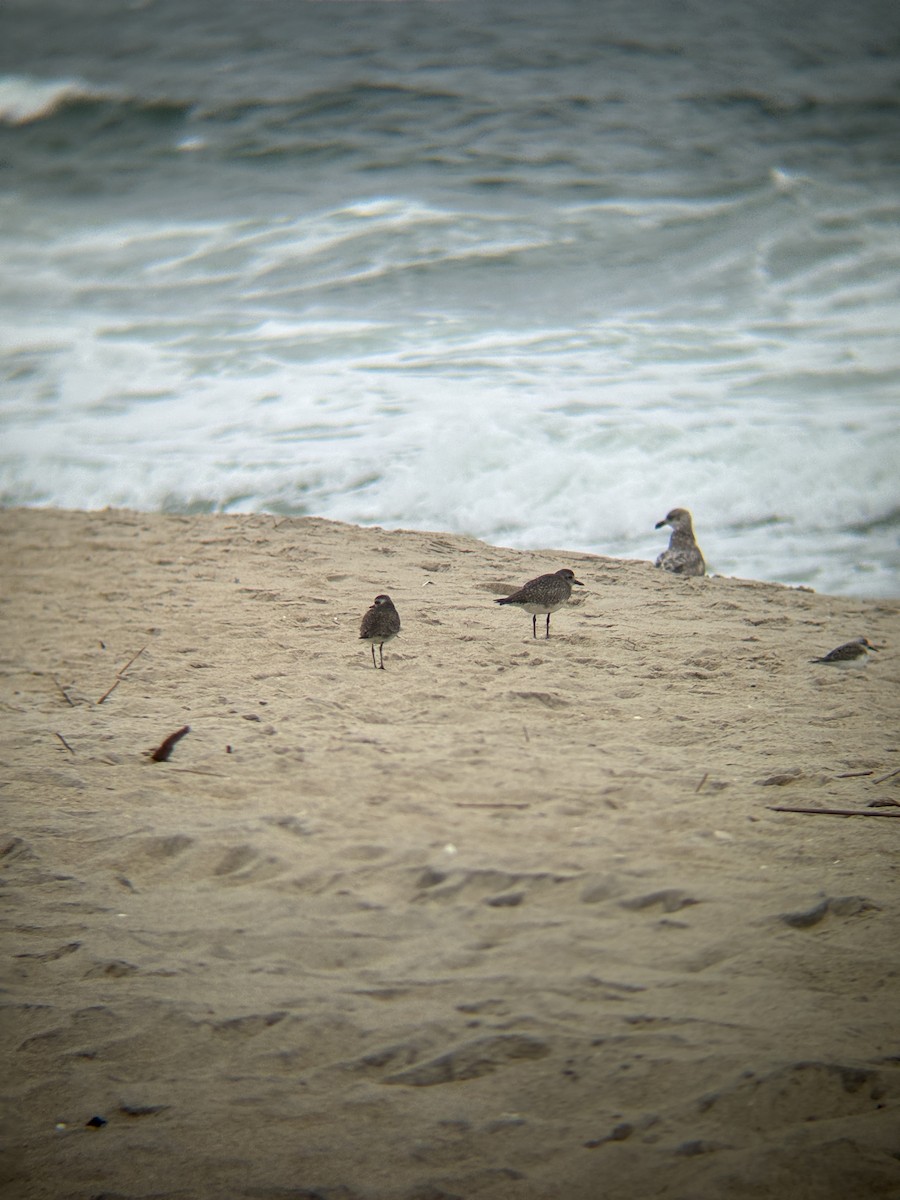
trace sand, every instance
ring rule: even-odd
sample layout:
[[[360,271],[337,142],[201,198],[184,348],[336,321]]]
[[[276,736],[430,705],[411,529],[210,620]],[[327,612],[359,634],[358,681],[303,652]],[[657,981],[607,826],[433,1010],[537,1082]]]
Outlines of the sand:
[[[7,1154],[3,1196],[374,1200],[592,1200],[900,1197],[900,819],[900,606],[729,578],[679,579],[648,564],[559,551],[518,552],[451,535],[358,528],[316,519],[9,510],[0,513],[3,591],[4,833],[0,840],[7,960],[3,1031]],[[585,584],[552,619],[550,640],[532,640],[529,615],[491,603],[539,573],[570,566]],[[378,672],[358,634],[360,616],[380,591],[392,595],[404,625]],[[862,634],[881,648],[864,671],[843,672],[808,660]],[[780,806],[852,810],[851,818],[776,811]],[[187,725],[166,762],[147,754]]]

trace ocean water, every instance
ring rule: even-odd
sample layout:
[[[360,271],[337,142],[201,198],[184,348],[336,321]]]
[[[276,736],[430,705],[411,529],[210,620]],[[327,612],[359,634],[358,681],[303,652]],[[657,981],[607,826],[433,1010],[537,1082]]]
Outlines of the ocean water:
[[[669,534],[652,527],[674,505],[690,507],[711,571],[861,596],[900,596],[900,8],[894,0],[714,2],[548,0],[318,0],[4,0],[0,19],[0,503],[319,515],[364,524],[465,532],[499,544],[654,558]]]

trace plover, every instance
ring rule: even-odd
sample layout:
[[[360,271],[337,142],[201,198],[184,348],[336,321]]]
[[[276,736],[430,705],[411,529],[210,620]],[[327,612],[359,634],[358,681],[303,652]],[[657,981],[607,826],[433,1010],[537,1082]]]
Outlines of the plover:
[[[360,639],[368,642],[371,646],[373,665],[376,669],[384,669],[383,656],[383,645],[398,635],[401,627],[399,615],[390,597],[384,594],[376,596],[372,605],[364,614],[360,627]],[[375,662],[375,649],[376,643],[379,647],[380,665]]]
[[[536,637],[536,615],[546,615],[546,630],[545,637],[549,638],[550,615],[565,604],[571,596],[573,585],[584,586],[574,575],[571,570],[565,568],[553,573],[543,575],[529,581],[521,588],[507,597],[495,600],[498,605],[514,605],[533,615],[533,637]]]
[[[865,666],[868,660],[868,653],[879,649],[870,644],[864,636],[841,645],[822,657],[811,659],[811,662],[832,665],[843,668]]]
[[[658,529],[666,525],[672,526],[672,532],[668,548],[657,557],[655,565],[673,573],[690,576],[703,576],[705,572],[705,565],[703,557],[694,535],[691,512],[682,508],[674,508],[654,527]]]

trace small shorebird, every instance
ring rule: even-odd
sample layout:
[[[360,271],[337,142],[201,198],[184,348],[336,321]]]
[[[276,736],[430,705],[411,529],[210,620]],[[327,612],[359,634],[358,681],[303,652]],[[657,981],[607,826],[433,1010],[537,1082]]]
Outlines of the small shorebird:
[[[368,642],[371,646],[373,665],[376,669],[384,669],[383,656],[383,645],[398,635],[401,627],[399,615],[390,597],[384,594],[376,596],[372,605],[364,614],[360,627],[360,639]],[[375,662],[375,649],[376,643],[379,647],[380,665]]]
[[[868,661],[868,653],[879,649],[870,644],[865,637],[860,637],[838,647],[821,657],[811,659],[811,663],[820,663],[837,666],[841,668],[865,666]]]
[[[667,525],[671,526],[672,532],[668,548],[657,557],[655,565],[673,573],[690,576],[703,576],[705,572],[705,565],[703,557],[694,535],[691,512],[682,508],[674,508],[664,518],[655,525],[657,529]]]
[[[498,605],[512,605],[518,607],[531,614],[533,618],[533,637],[536,638],[536,615],[546,615],[546,630],[545,637],[549,638],[550,615],[565,604],[571,596],[573,585],[585,586],[577,580],[571,570],[565,568],[553,573],[543,575],[529,581],[521,588],[507,597],[495,600]]]

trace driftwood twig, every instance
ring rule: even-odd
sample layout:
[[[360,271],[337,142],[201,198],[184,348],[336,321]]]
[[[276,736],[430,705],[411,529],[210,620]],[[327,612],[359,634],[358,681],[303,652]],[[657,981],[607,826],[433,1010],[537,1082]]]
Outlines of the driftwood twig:
[[[74,750],[62,734],[58,732],[55,732],[55,735],[69,752],[74,755],[75,751]]]
[[[873,780],[873,783],[882,783],[900,774],[900,768],[897,768],[892,771]]]
[[[819,815],[827,815],[845,817],[859,816],[900,818],[900,810],[893,812],[884,811],[879,809],[863,809],[825,808],[794,806],[767,806],[771,811]]]
[[[62,685],[56,675],[51,676],[64,699],[71,707],[76,707],[75,703],[69,694],[67,688]]]
[[[186,725],[168,736],[150,755],[153,762],[162,762],[167,761],[174,747],[186,734],[190,732],[190,727]]]
[[[132,657],[117,673],[115,681],[109,689],[98,699],[97,704],[100,705],[109,697],[121,681],[127,671],[136,660],[146,649],[146,645],[136,652]]]

